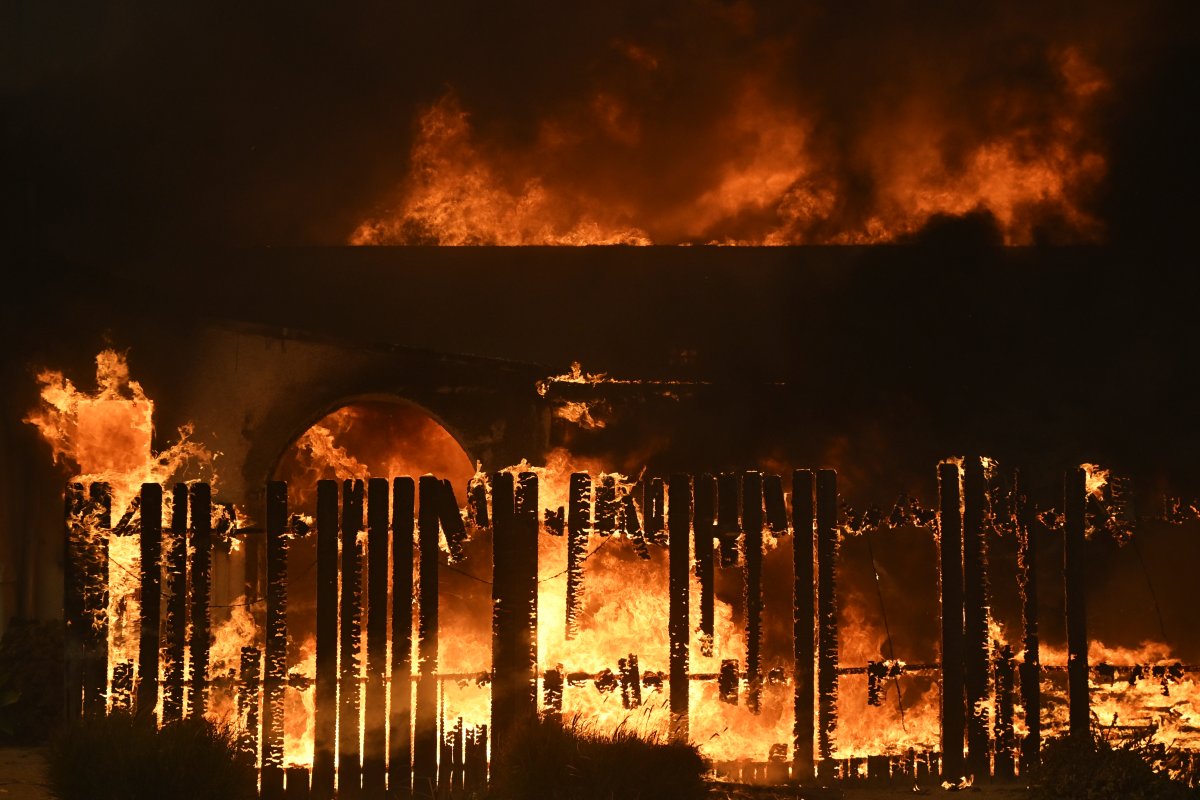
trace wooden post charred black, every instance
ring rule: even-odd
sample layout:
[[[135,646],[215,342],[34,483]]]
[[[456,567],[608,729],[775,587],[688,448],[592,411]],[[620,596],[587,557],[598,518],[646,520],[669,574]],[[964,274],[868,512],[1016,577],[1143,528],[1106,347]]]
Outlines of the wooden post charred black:
[[[1089,673],[1088,665],[1085,592],[1085,531],[1086,525],[1087,475],[1085,469],[1077,468],[1067,472],[1065,479],[1065,514],[1064,579],[1068,657],[1069,733],[1072,739],[1087,742],[1090,736],[1090,705],[1088,681]]]
[[[187,538],[188,490],[185,484],[177,483],[173,488],[171,521],[166,559],[166,612],[164,622],[164,636],[166,643],[162,722],[166,723],[181,719],[183,711],[184,685],[184,654],[187,638],[188,587],[187,572]]]
[[[400,477],[393,480],[392,542],[392,636],[388,753],[388,788],[390,797],[405,800],[411,795],[411,705],[412,700],[411,657],[413,611],[413,586],[415,481],[408,477]],[[486,494],[483,511],[486,515]]]
[[[649,480],[645,486],[645,528],[647,541],[657,545],[667,545],[664,504],[665,500],[665,487],[662,477],[656,477]]]
[[[251,646],[242,647],[239,668],[238,705],[238,717],[241,724],[241,734],[239,738],[239,748],[257,768],[259,764],[258,751],[259,721],[259,699],[261,668],[261,653],[258,648]]]
[[[188,716],[201,718],[207,710],[208,673],[211,638],[209,613],[211,581],[211,487],[205,483],[195,483],[189,487],[191,532],[192,542],[191,580],[192,586],[190,653],[190,681],[188,705]]]
[[[79,482],[67,485],[64,500],[64,515],[66,530],[64,545],[64,694],[67,719],[72,720],[81,716],[83,708],[83,655],[85,631],[87,624],[85,609],[87,538],[81,520],[85,505],[84,485]]]
[[[573,639],[578,631],[578,613],[583,585],[583,560],[586,555],[587,542],[590,525],[592,486],[588,473],[572,473],[570,477],[567,521],[568,543],[567,558],[566,639]]]
[[[837,690],[838,640],[836,586],[836,562],[838,547],[838,511],[837,478],[835,470],[823,469],[816,474],[816,505],[817,641],[818,744],[819,770],[821,778],[830,778],[836,765],[832,758],[837,717]]]
[[[360,679],[361,617],[361,572],[362,550],[357,537],[363,526],[364,485],[362,480],[345,480],[342,487],[341,542],[340,650],[337,798],[357,798],[361,789],[360,739],[361,684]]]
[[[158,702],[161,606],[162,592],[161,569],[162,531],[162,486],[156,483],[144,483],[141,488],[140,512],[141,516],[140,547],[141,562],[139,660],[136,708],[139,717],[153,718]]]
[[[466,537],[465,527],[451,482],[444,478],[441,482],[441,489],[438,506],[439,521],[446,540],[451,561],[460,561],[463,557],[463,547]]]
[[[987,705],[991,667],[991,640],[988,622],[988,600],[987,545],[985,519],[987,498],[984,466],[981,458],[973,456],[965,459],[963,469],[963,546],[965,681],[967,720],[967,772],[977,780],[990,776],[990,730]]]
[[[418,532],[419,549],[418,622],[418,661],[419,673],[416,695],[413,759],[413,779],[414,795],[421,797],[432,796],[437,784],[438,738],[438,681],[437,677],[439,646],[438,631],[438,588],[440,553],[439,520],[440,480],[426,474],[419,479]]]
[[[1040,764],[1041,733],[1040,650],[1038,623],[1037,569],[1035,527],[1039,522],[1022,484],[1018,486],[1018,582],[1022,602],[1023,642],[1024,656],[1019,668],[1020,686],[1026,726],[1028,731],[1021,744],[1020,768],[1021,774],[1030,775]]]
[[[620,501],[621,512],[619,516],[619,527],[631,541],[638,557],[644,560],[650,560],[650,555],[639,519],[638,511],[633,493],[628,493]]]
[[[794,470],[792,479],[793,576],[794,722],[793,776],[802,781],[814,778],[815,703],[814,644],[815,633],[814,576],[814,476],[811,470]]]
[[[1014,766],[1015,744],[1014,719],[1014,653],[1008,644],[1001,646],[997,643],[994,661],[995,691],[997,709],[995,723],[995,746],[994,767],[996,778],[1012,778],[1015,774]]]
[[[699,623],[701,656],[712,657],[715,631],[714,545],[717,489],[716,480],[711,474],[703,474],[694,480],[694,548],[695,568],[700,590],[700,619]]]
[[[939,490],[939,559],[941,598],[941,743],[943,780],[957,783],[964,775],[964,740],[966,727],[964,665],[964,636],[962,534],[960,467],[955,463],[942,463],[938,468]]]
[[[287,590],[288,512],[287,483],[280,481],[270,481],[266,488],[266,614],[261,793],[265,800],[282,797],[284,786],[283,744],[284,736],[284,696],[287,678]]]
[[[112,712],[121,713],[131,712],[134,686],[134,661],[120,661],[113,665],[111,694],[110,703]]]
[[[627,709],[634,709],[641,706],[641,681],[637,655],[632,653],[628,657],[619,659],[620,683],[623,707]]]
[[[460,796],[465,789],[465,726],[463,718],[459,717],[454,728],[455,732],[453,770],[451,792],[454,797]]]
[[[468,498],[468,516],[472,524],[478,528],[486,528],[490,526],[487,498],[487,487],[486,480],[474,477],[469,481],[467,490]]]
[[[748,682],[747,687],[747,707],[753,715],[760,713],[762,683],[761,662],[763,598],[762,586],[763,536],[763,491],[762,476],[756,470],[743,473],[742,494],[742,526],[744,533],[745,569],[745,597],[747,652],[746,661]]]
[[[537,710],[536,679],[537,546],[538,528],[538,487],[536,474],[524,472],[519,475],[515,488],[512,473],[498,473],[493,476],[493,518],[494,536],[493,577],[493,651],[492,754],[503,753],[517,730],[535,721]]]
[[[740,679],[740,665],[737,659],[722,659],[718,676],[718,690],[721,701],[731,705],[737,705],[739,701]]]
[[[334,793],[338,674],[337,667],[338,634],[339,524],[338,486],[335,480],[322,480],[317,483],[316,546],[317,554],[316,573],[316,650],[314,714],[314,745],[311,793],[318,800],[330,800]]]
[[[363,702],[365,722],[363,765],[363,797],[382,800],[385,791],[387,714],[384,678],[388,674],[387,653],[388,590],[389,576],[389,481],[384,478],[371,478],[368,483],[367,512],[368,535],[367,548],[367,677]]]
[[[615,480],[612,476],[602,475],[595,488],[595,531],[602,536],[609,536],[615,531],[618,509]]]
[[[546,671],[543,676],[543,715],[557,719],[562,712],[563,702],[564,680],[562,667],[560,665]]]
[[[726,568],[736,566],[738,562],[737,542],[740,531],[740,511],[739,482],[737,473],[723,473],[718,476],[717,501],[717,532],[720,545],[721,567]]]
[[[83,714],[105,714],[108,692],[108,616],[107,612],[109,575],[108,540],[111,524],[111,491],[108,484],[96,482],[90,485],[88,519],[90,530],[84,533],[86,544],[84,564],[86,571],[84,599],[83,662]]]
[[[690,567],[691,560],[690,545],[692,514],[692,491],[690,475],[677,473],[671,475],[668,488],[667,522],[669,541],[669,668],[671,724],[671,736],[674,741],[687,742],[689,733],[689,649],[690,627],[689,619]]]
[[[768,527],[777,535],[786,534],[788,529],[788,520],[781,476],[777,475],[764,475],[762,479],[763,485],[763,502],[765,510],[765,520]]]
[[[307,800],[311,797],[310,780],[310,773],[306,767],[297,765],[286,767],[286,792],[283,800]]]

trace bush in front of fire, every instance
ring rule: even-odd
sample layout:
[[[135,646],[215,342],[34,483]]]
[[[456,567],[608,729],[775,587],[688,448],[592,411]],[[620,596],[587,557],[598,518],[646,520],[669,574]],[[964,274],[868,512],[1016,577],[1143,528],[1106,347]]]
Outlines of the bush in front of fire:
[[[1200,800],[1200,787],[1191,788],[1182,781],[1192,776],[1179,775],[1180,780],[1171,780],[1164,760],[1168,755],[1163,745],[1153,742],[1150,738],[1126,740],[1114,744],[1103,735],[1093,735],[1090,740],[1075,740],[1068,736],[1050,740],[1042,751],[1042,765],[1034,776],[1032,796],[1035,800],[1185,800]]]
[[[77,719],[64,728],[50,744],[48,777],[51,788],[61,800],[211,800],[252,800],[257,797],[257,777],[255,767],[239,749],[233,732],[200,718],[189,718],[156,728],[154,720],[116,713]]]
[[[661,800],[687,800],[706,796],[703,777],[710,767],[693,744],[660,742],[656,733],[643,734],[623,724],[611,734],[600,733],[576,714],[567,722],[545,717],[517,733],[509,746],[492,761],[492,784],[488,797],[495,800],[630,800],[637,798],[657,798]]]

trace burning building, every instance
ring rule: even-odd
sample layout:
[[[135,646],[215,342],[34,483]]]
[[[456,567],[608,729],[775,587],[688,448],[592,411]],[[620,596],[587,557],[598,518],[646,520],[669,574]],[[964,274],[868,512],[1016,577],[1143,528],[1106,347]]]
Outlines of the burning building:
[[[831,10],[790,12],[708,3],[677,43],[665,16],[639,31],[601,14],[589,32],[555,15],[541,44],[571,66],[566,88],[517,58],[495,80],[525,87],[497,109],[477,75],[410,87],[397,143],[358,117],[399,85],[396,75],[337,85],[336,113],[352,134],[318,120],[339,156],[317,158],[300,191],[279,172],[316,152],[319,136],[281,137],[274,125],[305,127],[288,91],[277,115],[248,113],[248,135],[272,144],[202,148],[150,170],[157,148],[192,137],[155,134],[146,155],[100,125],[139,180],[117,189],[116,216],[97,194],[113,178],[102,165],[81,170],[83,210],[45,194],[73,184],[68,158],[32,185],[13,259],[32,280],[6,304],[3,615],[65,619],[69,713],[131,709],[167,720],[200,713],[235,724],[262,771],[263,794],[361,787],[367,795],[481,783],[508,727],[541,713],[695,742],[726,779],[765,782],[899,774],[947,778],[1016,774],[1036,762],[1039,737],[1099,725],[1128,736],[1151,730],[1182,755],[1169,769],[1194,770],[1196,641],[1186,571],[1197,563],[1192,462],[1199,442],[1188,400],[1195,276],[1172,267],[1181,252],[1124,192],[1141,185],[1114,104],[1159,79],[1114,69],[1159,37],[1155,20],[1126,12],[1122,42],[1043,9],[1026,25],[995,9],[921,28],[877,8],[897,32],[839,80],[799,82],[787,76],[849,59],[826,34],[852,24]],[[136,45],[115,55],[107,101],[163,89],[146,67],[163,45]],[[216,70],[206,85],[231,92],[212,107],[227,124],[254,104],[242,76],[279,88],[268,70]],[[48,160],[57,129],[31,94],[34,155]],[[176,177],[193,186],[167,214],[148,199]],[[391,50],[386,26],[357,33],[366,60]],[[232,154],[229,192],[196,176]],[[34,68],[31,77],[73,96],[74,80]],[[175,123],[147,112],[142,130],[171,134]],[[900,70],[897,57],[917,45],[930,59]],[[579,45],[591,56],[586,67],[559,50]],[[449,71],[444,54],[411,49]],[[316,80],[303,92],[331,98]]]

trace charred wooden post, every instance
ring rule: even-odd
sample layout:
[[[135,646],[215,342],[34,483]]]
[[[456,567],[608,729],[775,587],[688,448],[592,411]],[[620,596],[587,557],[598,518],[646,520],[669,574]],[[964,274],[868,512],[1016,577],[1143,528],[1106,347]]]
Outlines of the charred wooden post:
[[[187,536],[188,492],[186,484],[178,483],[173,488],[171,522],[166,560],[166,613],[164,623],[164,637],[166,641],[166,656],[164,668],[164,687],[162,720],[165,724],[182,718],[184,689],[184,654],[187,638],[188,583],[187,578]]]
[[[627,709],[634,709],[641,706],[641,681],[637,655],[630,653],[628,657],[619,659],[620,683],[623,707]]]
[[[418,533],[419,546],[418,623],[418,655],[419,677],[417,682],[413,755],[413,785],[416,796],[431,796],[438,778],[438,685],[437,678],[439,643],[438,636],[438,584],[440,555],[439,536],[439,497],[442,486],[437,478],[427,475],[419,478]]]
[[[284,733],[284,696],[287,679],[287,558],[289,527],[287,493],[287,483],[280,481],[270,481],[266,488],[266,614],[261,793],[268,800],[282,797],[284,788],[283,744]]]
[[[595,488],[595,528],[597,533],[602,536],[610,536],[616,529],[616,524],[618,509],[615,480],[612,476],[602,475]]]
[[[286,791],[284,795],[285,800],[307,800],[311,797],[310,784],[310,772],[305,766],[288,766],[286,770]]]
[[[205,483],[196,483],[189,486],[192,547],[191,577],[192,587],[190,654],[190,687],[188,703],[188,716],[202,717],[207,709],[208,671],[211,638],[209,612],[211,581],[211,487]]]
[[[455,734],[452,782],[451,791],[454,796],[460,796],[465,789],[465,736],[466,732],[463,718],[459,716],[454,730]]]
[[[814,476],[811,470],[794,470],[792,477],[793,576],[794,724],[793,776],[800,780],[811,780],[814,776],[815,703],[814,644],[815,633],[814,572]]]
[[[543,676],[543,714],[556,719],[562,713],[564,684],[564,676],[561,664],[546,671]]]
[[[478,528],[486,528],[490,526],[487,498],[487,482],[481,478],[473,477],[468,483],[467,493],[468,497],[468,516],[472,524]]]
[[[669,662],[671,733],[673,740],[683,742],[688,741],[689,721],[689,640],[690,636],[689,607],[690,544],[692,513],[692,492],[690,475],[676,473],[670,476],[667,520],[669,540],[669,637],[670,645]]]
[[[81,717],[83,710],[83,656],[85,633],[88,622],[85,611],[87,541],[84,527],[80,521],[85,505],[84,486],[80,483],[68,484],[64,497],[66,533],[64,551],[64,648],[65,708],[68,721]]]
[[[91,529],[85,532],[86,539],[84,612],[85,624],[83,638],[83,714],[103,714],[106,709],[108,690],[108,617],[107,613],[109,574],[108,539],[111,526],[111,490],[107,483],[93,483],[89,488],[89,504],[88,519]]]
[[[740,531],[740,513],[739,482],[737,473],[723,473],[718,476],[717,501],[717,532],[720,545],[721,567],[726,568],[736,566],[738,562],[737,542]]]
[[[987,704],[991,666],[991,640],[988,623],[987,545],[985,521],[986,507],[986,480],[982,460],[978,457],[969,457],[964,461],[963,483],[964,642],[965,650],[965,680],[967,719],[967,773],[978,779],[990,775],[990,742]]]
[[[582,594],[583,582],[583,561],[585,557],[590,523],[592,486],[588,473],[573,473],[570,477],[567,524],[568,540],[567,560],[566,639],[571,640],[578,633],[578,612]]]
[[[411,794],[411,705],[412,700],[411,661],[412,634],[415,482],[408,476],[393,480],[392,520],[392,635],[389,732],[388,739],[388,788],[390,797],[406,800]],[[483,512],[486,516],[486,493]]]
[[[487,782],[488,725],[480,725],[474,727],[467,739],[465,746],[466,750],[465,788],[472,796],[482,794]]]
[[[342,799],[359,797],[361,786],[360,741],[361,684],[360,679],[361,617],[361,572],[362,550],[357,537],[363,526],[364,486],[362,480],[345,480],[342,488],[341,533],[340,659],[337,796]]]
[[[387,653],[388,590],[389,576],[389,481],[384,478],[371,478],[368,484],[367,513],[368,534],[367,549],[367,678],[363,702],[365,721],[363,765],[363,793],[365,797],[383,799],[385,788],[387,713],[384,680],[388,672]],[[455,516],[462,531],[462,521],[455,502]],[[444,492],[450,487],[446,481]]]
[[[659,545],[667,545],[664,503],[665,503],[665,488],[663,479],[659,476],[649,480],[645,487],[645,522],[646,538],[652,543]]]
[[[130,713],[132,706],[134,683],[134,663],[130,661],[122,661],[113,665],[111,695],[111,711],[119,713]]]
[[[257,768],[259,764],[258,751],[259,719],[259,697],[261,666],[261,653],[257,647],[248,646],[242,648],[239,669],[238,706],[238,716],[241,723],[242,734],[239,739],[239,748]]]
[[[466,539],[466,531],[457,500],[451,482],[446,479],[442,479],[438,507],[439,522],[446,539],[451,561],[460,561],[463,557],[463,545]]]
[[[1014,763],[1015,743],[1014,720],[1014,654],[1011,647],[1007,645],[999,646],[997,642],[994,664],[994,678],[997,709],[995,723],[995,746],[994,767],[996,778],[1011,778],[1015,776]]]
[[[619,523],[621,528],[632,542],[636,554],[643,560],[649,560],[650,556],[640,522],[637,507],[632,493],[624,496],[620,502],[621,510],[619,517]]]
[[[743,474],[742,493],[743,500],[742,517],[742,527],[744,532],[746,633],[747,641],[747,708],[754,714],[760,713],[762,683],[761,666],[763,596],[762,586],[763,536],[763,489],[762,476],[756,470]]]
[[[1069,733],[1074,740],[1087,741],[1090,736],[1090,704],[1088,680],[1089,674],[1085,595],[1085,530],[1086,526],[1087,476],[1084,468],[1077,468],[1068,472],[1065,479],[1065,533],[1064,562],[1066,623],[1068,654]]]
[[[1021,695],[1025,713],[1025,721],[1028,732],[1021,744],[1020,768],[1022,774],[1030,774],[1040,763],[1041,731],[1041,700],[1040,683],[1041,677],[1039,645],[1037,579],[1037,560],[1035,535],[1036,515],[1024,491],[1018,493],[1018,578],[1022,607],[1024,657],[1019,669]]]
[[[338,486],[335,480],[322,480],[317,483],[316,544],[317,556],[316,573],[316,623],[315,627],[316,649],[314,715],[314,745],[311,793],[318,800],[330,800],[334,792],[338,676],[337,663],[338,636],[339,524]]]
[[[722,659],[718,678],[718,690],[721,701],[731,705],[737,705],[739,697],[740,678],[739,671],[739,662],[735,659]]]
[[[446,730],[443,724],[442,732],[439,742],[439,758],[436,797],[440,800],[450,800],[452,788],[455,746],[453,729]]]
[[[699,624],[701,651],[702,657],[712,657],[715,631],[714,543],[717,493],[716,480],[711,474],[703,474],[696,479],[694,485],[694,548],[695,568],[700,590],[700,619]]]
[[[821,777],[830,777],[835,766],[832,759],[834,734],[837,722],[837,692],[838,636],[835,568],[838,548],[838,502],[836,474],[835,470],[823,469],[816,474],[816,514],[817,632],[818,752]]]
[[[961,487],[959,466],[954,463],[942,463],[939,467],[939,556],[942,628],[941,633],[941,679],[942,683],[941,724],[942,779],[957,783],[964,775],[964,742],[966,725],[964,667],[964,632]]]
[[[153,717],[158,703],[160,636],[160,616],[162,592],[161,573],[162,529],[162,487],[155,483],[144,483],[141,488],[140,512],[141,516],[140,549],[141,572],[140,601],[141,615],[139,643],[139,661],[136,708],[139,715],[148,718]]]
[[[766,475],[762,477],[763,487],[763,501],[766,517],[766,525],[776,534],[786,534],[788,529],[788,520],[781,476],[777,475]]]

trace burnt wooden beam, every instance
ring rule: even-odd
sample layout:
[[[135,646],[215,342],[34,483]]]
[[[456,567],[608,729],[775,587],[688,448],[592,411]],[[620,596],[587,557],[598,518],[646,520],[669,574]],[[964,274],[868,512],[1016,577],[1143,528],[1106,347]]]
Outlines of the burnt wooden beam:
[[[1019,668],[1020,687],[1026,725],[1028,732],[1021,743],[1020,770],[1022,774],[1031,774],[1040,764],[1041,733],[1040,648],[1038,622],[1037,565],[1035,530],[1036,513],[1021,482],[1018,486],[1017,534],[1018,544],[1018,583],[1022,606],[1024,658]]]
[[[763,489],[762,476],[756,470],[743,473],[742,492],[742,522],[745,563],[744,581],[747,653],[746,657],[747,675],[747,708],[754,714],[760,713],[762,683],[761,666],[763,599],[762,579],[763,563]]]
[[[192,717],[202,717],[207,709],[208,673],[211,633],[209,614],[211,583],[211,491],[208,483],[194,483],[189,488],[190,522],[192,543],[191,578],[192,585],[190,653],[190,681],[188,703],[188,715]]]
[[[620,500],[621,506],[620,522],[622,530],[632,543],[635,552],[640,559],[649,560],[650,556],[640,522],[638,512],[633,494],[629,493]]]
[[[699,623],[701,655],[712,658],[715,632],[714,542],[717,494],[716,480],[710,473],[697,477],[694,486],[694,546],[695,569],[700,591]]]
[[[265,800],[282,797],[284,786],[283,751],[284,729],[284,698],[287,676],[287,558],[289,530],[287,484],[281,481],[269,481],[266,488],[266,614],[261,793]]]
[[[467,489],[468,501],[468,518],[476,528],[486,528],[490,526],[487,497],[487,485],[485,479],[473,477],[469,480]]]
[[[573,639],[578,632],[578,615],[583,589],[583,561],[585,557],[590,526],[592,485],[588,473],[571,473],[569,483],[567,530],[566,635],[567,640]]]
[[[109,564],[108,539],[111,526],[111,491],[108,484],[98,482],[90,485],[88,513],[91,528],[86,532],[87,542],[85,562],[86,571],[84,612],[86,623],[83,641],[83,714],[104,714],[106,709],[108,692],[108,638]]]
[[[259,698],[261,667],[261,651],[252,645],[241,648],[239,668],[238,703],[238,717],[241,723],[242,732],[239,741],[239,748],[256,768],[259,764],[258,746],[259,742]]]
[[[558,665],[554,668],[547,670],[543,676],[543,714],[549,717],[557,718],[561,715],[563,706],[564,678],[562,666]]]
[[[161,574],[162,528],[162,486],[156,483],[146,483],[141,486],[140,577],[140,612],[139,659],[136,710],[139,716],[153,718],[158,704],[160,639],[162,587]]]
[[[1067,471],[1064,482],[1065,539],[1064,544],[1064,581],[1068,656],[1069,736],[1079,741],[1090,741],[1090,703],[1088,681],[1088,641],[1086,623],[1085,578],[1085,542],[1087,487],[1087,475],[1083,467]]]
[[[537,675],[536,652],[538,499],[538,485],[535,473],[523,472],[517,478],[515,489],[512,474],[498,473],[493,479],[494,556],[493,569],[493,654],[492,753],[504,753],[517,729],[534,722],[537,712]]]
[[[337,665],[338,645],[339,520],[338,483],[332,480],[322,480],[317,482],[316,545],[316,623],[315,627],[316,649],[314,713],[314,744],[311,794],[318,800],[330,800],[334,795],[338,675]]]
[[[438,628],[438,588],[440,553],[439,527],[440,523],[439,507],[441,487],[437,478],[426,474],[419,479],[418,532],[419,575],[418,580],[418,678],[416,694],[413,758],[413,792],[417,797],[431,797],[436,792],[438,752],[438,686],[436,677],[439,651]]]
[[[66,489],[64,499],[64,515],[66,530],[64,545],[64,695],[67,720],[74,720],[83,714],[84,641],[89,623],[85,614],[86,596],[88,540],[81,520],[85,506],[84,486],[80,483],[70,483]]]
[[[618,509],[615,480],[612,476],[601,475],[595,487],[595,531],[602,536],[608,536],[615,532]]]
[[[987,502],[985,473],[982,459],[974,455],[965,459],[963,469],[963,549],[965,681],[967,718],[967,772],[978,780],[990,776],[990,754],[991,748],[987,701],[989,694],[989,678],[991,670],[991,640],[988,623],[988,595],[987,544],[985,520]]]
[[[777,535],[786,534],[788,529],[788,520],[782,481],[780,475],[763,475],[762,480],[763,503],[765,511],[765,520],[768,527]]]
[[[962,545],[963,541],[960,476],[960,466],[955,463],[942,463],[938,469],[939,503],[939,559],[941,598],[941,749],[942,753],[941,776],[944,780],[956,783],[964,776],[964,743],[966,724],[965,687],[963,667],[965,655]]]
[[[650,542],[657,545],[667,545],[667,540],[664,505],[665,501],[665,488],[663,478],[655,477],[646,482],[644,491],[645,525],[646,538]]]
[[[134,685],[134,661],[127,660],[118,662],[113,665],[110,699],[111,712],[127,714],[132,708]]]
[[[367,512],[367,677],[363,700],[365,731],[363,746],[363,796],[376,800],[382,800],[385,793],[387,712],[384,679],[388,672],[387,655],[388,588],[389,576],[389,481],[384,478],[373,478],[368,481]],[[455,503],[455,515],[461,529],[462,523]],[[444,493],[450,489],[448,480],[444,485]],[[453,502],[453,494],[450,490],[449,497]]]
[[[718,676],[718,690],[720,701],[732,705],[737,705],[739,700],[740,680],[739,662],[735,659],[722,659]]]
[[[388,789],[390,797],[405,800],[411,796],[411,710],[412,696],[411,665],[413,614],[414,531],[415,481],[409,477],[400,477],[393,480],[392,519],[392,636],[388,754]],[[486,493],[483,512],[486,516]]]
[[[737,473],[723,473],[718,476],[717,501],[717,533],[720,545],[720,565],[725,568],[736,566],[738,562],[737,543],[740,531],[740,511],[739,482]]]
[[[439,521],[446,540],[449,551],[449,557],[451,561],[461,561],[464,556],[463,548],[466,538],[466,531],[452,484],[448,479],[442,479],[441,484],[441,491],[439,495],[438,509]]]
[[[361,707],[360,659],[361,641],[361,573],[362,549],[357,537],[363,526],[364,485],[362,480],[345,480],[342,487],[341,536],[340,656],[337,798],[357,798],[361,790],[360,738]]]
[[[669,477],[667,518],[669,555],[669,679],[671,722],[671,737],[674,741],[687,742],[689,734],[689,644],[690,633],[689,612],[690,580],[690,544],[692,513],[692,491],[690,475],[677,473]]]
[[[1014,653],[1008,644],[1001,646],[997,644],[994,665],[994,682],[996,702],[994,771],[997,778],[1013,778],[1015,774],[1014,764],[1015,744],[1014,719]]]
[[[187,538],[188,490],[186,484],[178,483],[173,487],[171,524],[168,537],[168,551],[166,557],[166,612],[164,622],[164,636],[166,643],[162,723],[172,722],[182,718],[184,694],[184,656],[187,638],[188,594],[187,565]]]
[[[815,750],[815,699],[816,695],[814,645],[815,634],[814,527],[814,473],[809,470],[794,470],[792,477],[793,582],[794,729],[793,776],[802,782],[814,778]]]
[[[627,658],[621,658],[618,663],[620,675],[620,684],[623,707],[627,709],[634,709],[641,706],[641,681],[637,655],[630,652]]]
[[[286,791],[284,795],[284,800],[309,800],[311,796],[310,773],[306,767],[299,765],[287,766],[285,773],[286,779]]]
[[[820,776],[824,778],[830,777],[835,766],[832,758],[837,717],[838,616],[836,594],[836,562],[838,547],[838,504],[836,471],[824,468],[816,474],[816,511],[817,635],[818,751]]]

